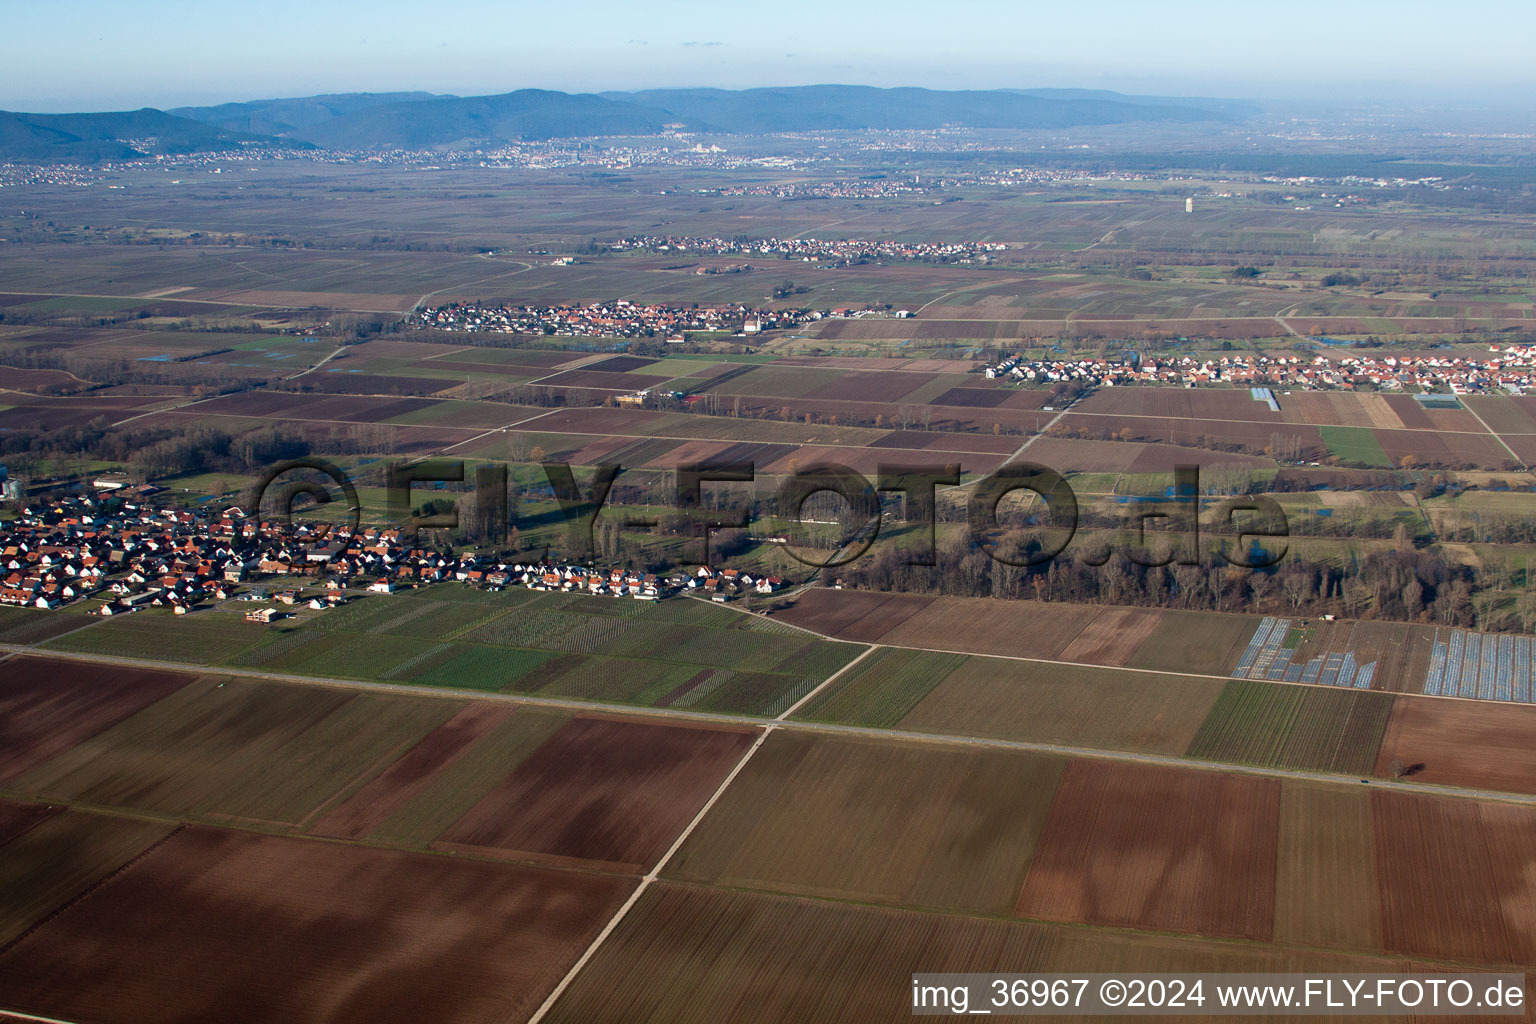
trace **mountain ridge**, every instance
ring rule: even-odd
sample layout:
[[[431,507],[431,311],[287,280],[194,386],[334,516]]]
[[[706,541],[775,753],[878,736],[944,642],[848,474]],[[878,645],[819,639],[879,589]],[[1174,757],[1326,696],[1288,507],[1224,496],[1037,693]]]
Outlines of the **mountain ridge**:
[[[941,90],[840,85],[819,85],[737,90],[702,88],[580,93],[535,89],[468,97],[420,92],[346,93],[224,103],[212,106],[78,114],[35,114],[0,111],[0,159],[92,162],[166,153],[191,153],[248,144],[355,149],[475,147],[570,137],[658,134],[671,124],[705,135],[854,130],[922,130],[956,127],[990,130],[1055,129],[1116,124],[1234,122],[1258,109],[1241,101],[1170,97],[1140,97],[1098,90],[1064,89]]]
[[[270,141],[269,137],[229,129],[173,115],[152,107],[130,111],[66,114],[40,114],[0,111],[0,159],[13,161],[76,162],[86,163],[140,158],[157,154],[178,155]]]

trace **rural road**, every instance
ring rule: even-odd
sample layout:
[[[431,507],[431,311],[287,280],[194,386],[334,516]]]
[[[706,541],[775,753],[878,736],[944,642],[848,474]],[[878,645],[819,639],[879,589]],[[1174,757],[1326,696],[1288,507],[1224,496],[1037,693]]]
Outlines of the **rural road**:
[[[345,346],[338,345],[335,349],[315,364],[303,370],[281,379],[283,381],[288,381],[293,380],[319,369],[344,350]]]
[[[456,448],[476,442],[484,438],[531,422],[561,410],[560,408],[553,408],[544,412],[529,416],[501,426],[491,428],[479,434],[441,449],[439,454],[445,454]]]
[[[239,394],[243,394],[261,389],[266,384],[260,384],[224,394],[208,396],[172,405],[168,407],[145,411],[112,423],[114,429],[143,418],[161,413],[179,411],[198,404],[218,398],[227,398]],[[294,380],[318,369],[342,352],[347,347],[338,344],[333,350],[319,361],[306,369],[280,379],[279,383]]]
[[[1293,313],[1300,304],[1299,302],[1278,313],[1274,316],[1274,320],[1291,335],[1300,338],[1306,339],[1307,336],[1299,332],[1289,324],[1286,317]]]
[[[465,289],[487,282],[521,274],[534,269],[534,264],[521,261],[513,261],[509,260],[508,263],[514,263],[522,268],[521,270],[503,272],[480,279],[444,287],[424,294],[415,302],[407,313],[414,312],[419,309],[433,296],[446,291]],[[494,258],[487,256],[480,256],[479,258],[490,260]]]
[[[1339,786],[1350,785],[1349,777],[1319,772],[1229,764],[1169,755],[1113,751],[1049,742],[956,736],[904,730],[790,720],[793,715],[884,645],[868,644],[858,655],[771,720],[742,715],[638,707],[610,702],[592,702],[471,690],[343,680],[247,670],[216,668],[81,653],[45,652],[23,645],[0,644],[6,659],[14,655],[43,655],[67,660],[173,671],[190,674],[224,675],[278,683],[454,700],[486,701],[557,708],[574,711],[598,711],[636,718],[668,718],[686,722],[746,726],[759,730],[751,744],[688,823],[530,1017],[527,1024],[539,1024],[630,913],[777,729],[896,742],[1020,751],[1054,756],[1118,761],[1146,765],[1300,780]],[[1361,780],[1361,784],[1396,791],[1536,806],[1536,796],[1384,779]],[[14,1013],[15,1018],[46,1024],[71,1024],[47,1018]]]
[[[651,708],[613,702],[587,701],[466,689],[349,680],[73,652],[41,650],[24,645],[0,644],[0,651],[62,660],[178,672],[185,674],[223,676],[354,691],[459,700],[502,702],[577,711],[592,711],[642,717],[792,731],[931,744],[1018,751],[1188,769],[1300,780],[1336,785],[1345,784],[1359,776],[1218,762],[1177,756],[1101,749],[1070,744],[999,738],[961,736],[927,732],[783,719],[766,719],[746,715]],[[1536,795],[1410,782],[1399,779],[1370,779],[1369,786],[1380,789],[1536,806]]]
[[[1026,450],[1047,433],[1069,413],[1070,408],[1065,408],[1060,411],[1043,427],[1024,441],[1001,465],[1007,465],[1014,462],[1022,456]]]
[[[1483,418],[1470,403],[1465,401],[1460,404],[1470,412],[1485,429],[1491,435],[1501,444],[1515,461],[1524,470],[1529,468],[1526,463]]]

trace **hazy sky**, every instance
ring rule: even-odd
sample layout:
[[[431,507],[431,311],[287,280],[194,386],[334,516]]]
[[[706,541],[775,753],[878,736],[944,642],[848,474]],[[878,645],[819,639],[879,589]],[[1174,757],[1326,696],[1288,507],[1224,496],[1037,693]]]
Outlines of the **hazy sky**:
[[[580,91],[675,86],[739,87],[833,82],[959,88],[1060,86],[1243,97],[1496,97],[1515,107],[1532,101],[1536,75],[1530,53],[1536,9],[1528,0],[1392,0],[1291,0],[1281,4],[1219,0],[1099,0],[1084,4],[1037,0],[902,2],[776,0],[772,3],[677,0],[656,4],[594,0],[559,3],[276,0],[179,2],[165,0],[0,0],[9,45],[0,73],[0,108],[39,111],[123,109],[348,91],[423,90],[475,95],[531,87]]]

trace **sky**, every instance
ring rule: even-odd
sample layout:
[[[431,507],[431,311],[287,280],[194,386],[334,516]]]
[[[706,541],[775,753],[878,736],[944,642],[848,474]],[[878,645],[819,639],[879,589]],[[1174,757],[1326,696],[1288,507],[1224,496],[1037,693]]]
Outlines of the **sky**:
[[[592,0],[573,3],[274,0],[178,2],[166,0],[0,0],[10,48],[0,70],[0,108],[38,112],[166,107],[332,92],[417,90],[472,95],[535,87],[577,92],[703,86],[730,88],[831,83],[940,88],[1079,87],[1152,94],[1291,99],[1495,101],[1516,108],[1536,101],[1536,62],[1529,57],[1536,7],[1527,0],[1392,0],[1294,0],[1279,5],[1225,0],[1099,0],[1086,6],[1053,0],[951,0],[918,4],[897,0],[776,0],[772,3],[678,0],[657,4]]]

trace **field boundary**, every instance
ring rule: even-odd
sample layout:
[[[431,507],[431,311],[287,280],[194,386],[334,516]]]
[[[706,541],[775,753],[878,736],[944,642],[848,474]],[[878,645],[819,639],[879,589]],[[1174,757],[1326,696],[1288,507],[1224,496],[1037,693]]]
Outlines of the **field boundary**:
[[[187,828],[185,822],[174,826],[162,837],[92,884],[86,887],[42,918],[38,920],[0,948],[0,955],[6,954],[37,932],[123,874],[159,849],[167,842]]]
[[[641,880],[634,890],[542,1004],[528,1019],[527,1024],[538,1024],[611,934],[617,929],[629,912],[699,825],[775,729],[775,725],[770,724],[761,730],[757,738],[722,781],[714,792],[655,865]]]
[[[717,712],[674,711],[623,704],[482,691],[224,669],[210,672],[199,666],[71,652],[46,652],[0,643],[0,649],[40,657],[154,669],[193,675],[219,675],[346,690],[457,700],[485,700],[577,711],[596,711],[642,720],[649,718],[706,724],[723,724],[775,731],[779,729],[957,746],[1029,751],[1071,757],[1184,767],[1197,770],[1291,778],[1340,786],[1359,776],[1194,759],[1180,756],[1122,751],[1034,741],[922,732],[799,720],[777,720]],[[1362,781],[1372,788],[1536,806],[1536,794],[1417,783],[1398,779],[1373,778]],[[1394,694],[1398,699],[1429,696],[1414,694]]]
[[[12,1019],[34,1022],[41,1024],[76,1024],[76,1022],[31,1014],[20,1011],[0,1009],[0,1021]]]
[[[1510,455],[1523,470],[1529,470],[1529,466],[1513,449],[1498,432],[1494,430],[1478,412],[1470,402],[1463,402],[1462,406],[1473,415],[1485,429]]]
[[[860,662],[882,646],[874,643],[868,645],[864,651],[835,672],[828,676],[825,680],[803,696],[775,718],[775,722],[784,721]]]

